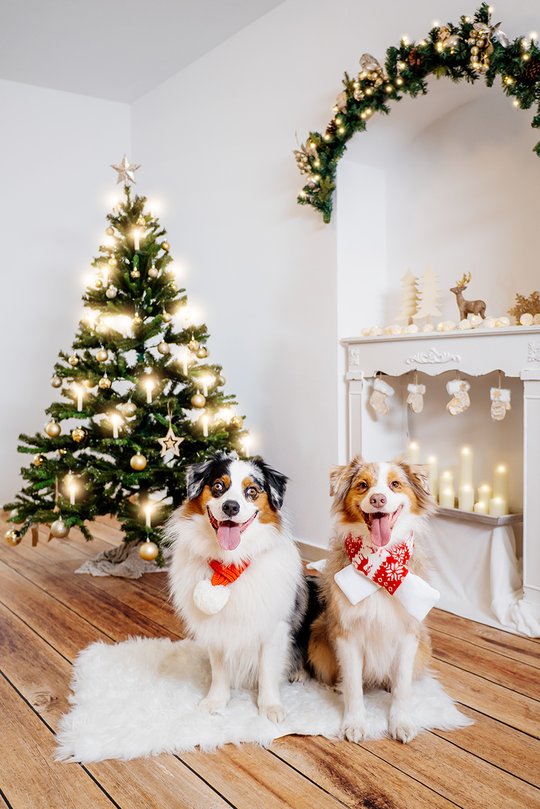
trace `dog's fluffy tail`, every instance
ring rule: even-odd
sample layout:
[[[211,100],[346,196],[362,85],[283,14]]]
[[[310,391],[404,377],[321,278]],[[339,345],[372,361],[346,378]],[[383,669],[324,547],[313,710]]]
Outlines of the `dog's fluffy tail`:
[[[318,680],[328,685],[335,685],[338,679],[339,670],[334,649],[329,637],[327,619],[325,611],[312,623],[308,647],[308,665]]]

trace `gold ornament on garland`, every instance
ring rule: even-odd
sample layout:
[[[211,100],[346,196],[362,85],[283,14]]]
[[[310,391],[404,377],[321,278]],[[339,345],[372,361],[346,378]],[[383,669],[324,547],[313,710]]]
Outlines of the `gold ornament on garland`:
[[[51,524],[50,529],[50,534],[55,538],[64,538],[68,536],[69,532],[69,528],[62,518],[58,518]]]
[[[146,541],[140,545],[139,550],[139,554],[142,559],[146,561],[152,561],[156,559],[159,553],[159,549],[156,543],[150,541]]]
[[[20,531],[13,529],[9,529],[5,534],[5,539],[8,545],[14,547],[18,545],[22,540],[22,535]]]
[[[59,436],[61,432],[61,426],[56,420],[52,419],[51,421],[46,424],[45,431],[48,436],[54,438]]]
[[[144,455],[140,453],[136,453],[136,454],[132,456],[130,460],[130,467],[136,471],[142,471],[146,468],[147,464],[147,459]]]
[[[72,440],[76,443],[81,443],[86,437],[86,431],[82,428],[74,428],[71,433]]]

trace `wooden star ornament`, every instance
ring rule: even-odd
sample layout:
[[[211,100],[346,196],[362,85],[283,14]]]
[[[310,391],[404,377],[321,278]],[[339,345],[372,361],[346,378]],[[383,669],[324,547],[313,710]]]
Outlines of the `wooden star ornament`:
[[[176,436],[171,425],[169,425],[168,431],[164,438],[157,439],[161,446],[161,457],[164,457],[170,450],[174,456],[179,457],[180,453],[179,447],[184,440],[184,438]]]
[[[118,164],[111,164],[111,167],[118,173],[117,184],[123,181],[125,185],[136,182],[135,177],[135,171],[140,168],[140,164],[131,164],[124,154],[122,161]]]

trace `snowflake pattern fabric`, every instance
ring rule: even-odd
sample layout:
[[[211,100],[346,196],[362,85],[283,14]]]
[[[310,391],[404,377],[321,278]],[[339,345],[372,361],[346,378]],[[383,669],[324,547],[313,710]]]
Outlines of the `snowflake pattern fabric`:
[[[413,537],[412,533],[405,540],[388,548],[383,547],[373,552],[368,552],[361,537],[353,537],[350,533],[345,540],[345,547],[350,560],[355,569],[380,586],[387,590],[388,594],[393,595],[402,583],[409,571],[407,565],[411,557],[413,546]]]

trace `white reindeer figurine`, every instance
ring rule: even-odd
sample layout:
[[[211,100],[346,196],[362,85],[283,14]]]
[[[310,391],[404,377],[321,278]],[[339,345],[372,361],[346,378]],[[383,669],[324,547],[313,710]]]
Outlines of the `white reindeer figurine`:
[[[473,300],[469,301],[464,299],[463,294],[463,290],[467,288],[471,280],[471,273],[465,273],[462,277],[450,291],[455,294],[460,314],[460,320],[466,319],[468,314],[478,315],[485,319],[486,303],[482,300]]]

